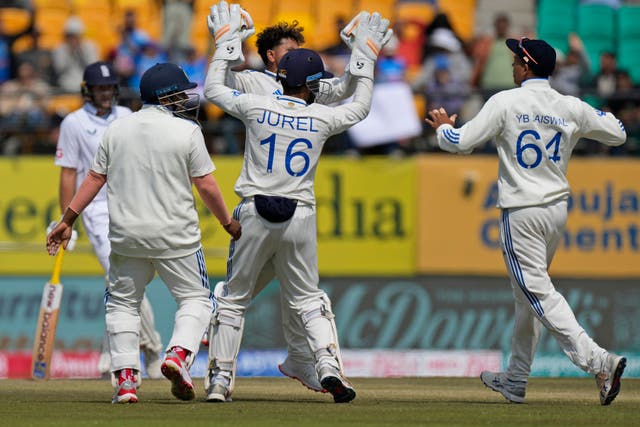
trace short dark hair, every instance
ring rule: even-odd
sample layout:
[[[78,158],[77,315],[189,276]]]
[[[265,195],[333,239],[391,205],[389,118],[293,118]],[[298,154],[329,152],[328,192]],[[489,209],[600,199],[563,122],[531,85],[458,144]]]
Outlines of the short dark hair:
[[[267,51],[272,49],[280,43],[282,39],[291,39],[296,41],[301,46],[305,40],[302,33],[304,28],[300,26],[296,19],[292,23],[282,22],[266,28],[257,35],[256,47],[258,48],[258,52],[262,59],[265,65],[268,65]]]

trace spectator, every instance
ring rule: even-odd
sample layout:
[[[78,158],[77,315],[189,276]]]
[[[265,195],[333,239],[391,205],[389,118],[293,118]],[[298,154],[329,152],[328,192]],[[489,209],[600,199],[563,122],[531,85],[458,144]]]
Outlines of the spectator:
[[[591,85],[595,88],[598,95],[603,98],[607,98],[615,92],[616,88],[616,82],[618,70],[617,65],[617,60],[615,54],[611,52],[605,51],[600,56],[600,71],[596,75]]]
[[[136,15],[135,10],[128,10],[125,12],[123,25],[121,31],[121,40],[115,50],[114,67],[117,73],[121,76],[122,80],[126,82],[134,76],[136,72],[136,65],[140,58],[143,47],[152,40],[147,33],[137,28]],[[138,86],[130,86],[136,88]]]
[[[0,18],[0,84],[9,80],[14,74],[15,63],[16,63],[13,53],[12,48],[14,42],[23,35],[28,33],[33,24],[32,22],[28,24],[26,28],[23,30],[13,34],[8,34],[5,30],[3,20]],[[10,2],[8,5],[3,3],[2,6],[7,7],[17,7],[24,8],[24,5],[18,6],[12,5]],[[33,15],[31,15],[31,19],[33,19]]]
[[[494,91],[514,87],[512,75],[510,71],[511,65],[513,58],[509,50],[505,48],[505,42],[509,35],[510,22],[509,15],[502,13],[495,15],[494,24],[494,34],[481,37],[476,40],[473,45],[471,54],[474,64],[471,80],[471,85],[483,89]]]
[[[15,136],[20,139],[24,136],[30,136],[37,131],[42,131],[47,129],[49,122],[49,116],[47,108],[49,100],[50,88],[46,82],[38,78],[34,65],[26,61],[18,65],[16,78],[3,83],[0,87],[0,123],[5,137]],[[17,151],[20,141],[13,138],[13,147],[10,151]],[[6,152],[7,148],[5,146],[5,154],[10,154]]]
[[[435,15],[433,19],[425,29],[425,36],[422,55],[422,62],[432,54],[434,53],[434,46],[437,54],[437,46],[431,43],[431,39],[438,30],[448,30],[458,41],[462,48],[463,43],[459,36],[456,35],[448,17],[445,13],[440,12]]]
[[[163,12],[163,24],[162,47],[171,54],[173,61],[183,61],[191,45],[190,39],[193,10],[193,0],[165,0]],[[201,21],[198,25],[205,25]]]
[[[404,81],[407,68],[403,58],[396,56],[398,46],[399,42],[397,37],[392,36],[388,43],[385,45],[380,53],[377,64],[377,69],[375,78],[376,82],[395,82]]]
[[[426,86],[426,98],[428,111],[436,108],[443,107],[452,114],[459,114],[469,93],[469,84],[465,81],[457,80],[451,73],[450,65],[446,56],[436,57],[434,79],[429,81]]]
[[[575,33],[569,34],[569,50],[564,60],[558,61],[556,70],[550,80],[551,86],[559,92],[566,95],[570,95],[579,97],[585,82],[589,80],[590,74],[590,62],[581,39]]]
[[[461,82],[468,82],[471,74],[471,64],[468,58],[462,50],[462,45],[458,39],[452,31],[445,28],[437,28],[429,38],[430,50],[433,53],[427,57],[420,71],[412,83],[413,90],[419,92],[423,91],[427,84],[435,78],[436,64],[446,60],[453,80]]]
[[[29,48],[19,53],[16,59],[18,63],[27,62],[33,63],[39,76],[50,85],[55,85],[57,81],[53,67],[52,52],[48,49],[43,48],[40,44],[41,32],[37,27],[34,27],[30,34],[32,43]]]
[[[167,61],[167,56],[160,46],[156,43],[150,40],[143,45],[141,53],[136,62],[135,66],[136,71],[128,80],[128,86],[132,88],[138,88],[142,76],[146,70],[159,63],[163,63]]]
[[[11,65],[12,61],[11,54],[11,41],[10,37],[6,36],[4,32],[3,26],[3,22],[0,18],[0,83],[3,83],[7,81],[11,78]]]
[[[66,22],[64,26],[64,40],[53,52],[53,67],[57,77],[57,84],[63,91],[75,93],[82,80],[83,73],[86,66],[98,60],[98,55],[96,45],[83,37],[84,31],[84,25],[78,16],[71,16]]]

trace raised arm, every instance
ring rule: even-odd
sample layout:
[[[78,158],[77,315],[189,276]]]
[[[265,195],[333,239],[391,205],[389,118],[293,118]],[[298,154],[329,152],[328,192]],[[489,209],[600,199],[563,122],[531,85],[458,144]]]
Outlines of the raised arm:
[[[221,1],[218,5],[212,6],[210,15],[207,17],[209,29],[215,40],[216,48],[213,58],[209,66],[205,82],[204,94],[205,98],[230,114],[239,117],[242,102],[238,100],[240,93],[226,85],[226,81],[229,67],[244,60],[241,46],[243,35],[253,30],[253,23],[249,15],[236,4],[228,5],[225,1]]]

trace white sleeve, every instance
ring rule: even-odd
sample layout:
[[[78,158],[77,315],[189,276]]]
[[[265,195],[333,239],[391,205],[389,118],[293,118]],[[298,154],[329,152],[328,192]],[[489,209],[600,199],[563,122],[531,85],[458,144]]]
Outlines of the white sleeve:
[[[220,59],[214,57],[210,63],[206,77],[204,93],[205,98],[229,114],[239,119],[243,119],[244,114],[248,108],[250,95],[244,94],[225,85],[225,78],[228,67],[228,61]]]
[[[108,175],[108,144],[110,132],[108,127],[101,140],[94,158],[91,168],[91,170],[103,175]]]
[[[207,175],[213,172],[215,168],[206,147],[203,135],[199,127],[195,127],[190,137],[189,170],[190,177],[199,177]]]
[[[316,102],[320,104],[326,105],[349,98],[355,91],[357,83],[357,79],[354,78],[347,69],[343,76],[320,80],[320,91],[317,97]]]
[[[60,128],[60,132],[57,144],[56,153],[54,162],[56,166],[78,169],[79,157],[79,147],[80,143],[76,129],[72,120],[72,116],[67,116],[61,123]]]
[[[444,150],[453,153],[469,154],[476,147],[482,145],[492,138],[499,134],[504,125],[504,112],[496,98],[498,94],[490,98],[475,117],[460,128],[454,128],[450,125],[446,124],[439,126],[436,133],[439,147]]]
[[[353,101],[336,107],[332,108],[332,115],[331,128],[328,134],[334,135],[342,132],[366,118],[371,108],[373,87],[373,81],[367,77],[360,77],[352,79],[356,81],[354,97]]]
[[[623,144],[626,140],[626,133],[622,122],[611,113],[598,110],[595,109],[583,101],[579,101],[580,119],[580,132],[578,136],[595,140],[609,146],[618,146]]]

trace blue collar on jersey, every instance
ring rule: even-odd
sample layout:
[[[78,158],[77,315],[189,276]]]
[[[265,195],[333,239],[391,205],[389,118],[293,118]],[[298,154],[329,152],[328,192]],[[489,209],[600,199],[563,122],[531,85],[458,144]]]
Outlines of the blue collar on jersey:
[[[94,105],[89,102],[85,102],[82,107],[91,115],[97,116],[97,109]],[[110,112],[105,116],[98,116],[106,119],[114,113],[115,108],[116,107],[112,106]]]
[[[275,80],[277,76],[276,73],[270,71],[265,69],[264,72],[266,74],[269,76],[274,78]]]
[[[282,95],[275,97],[279,100],[282,100],[297,103],[306,106],[307,104],[305,101],[299,98],[291,97]]]

